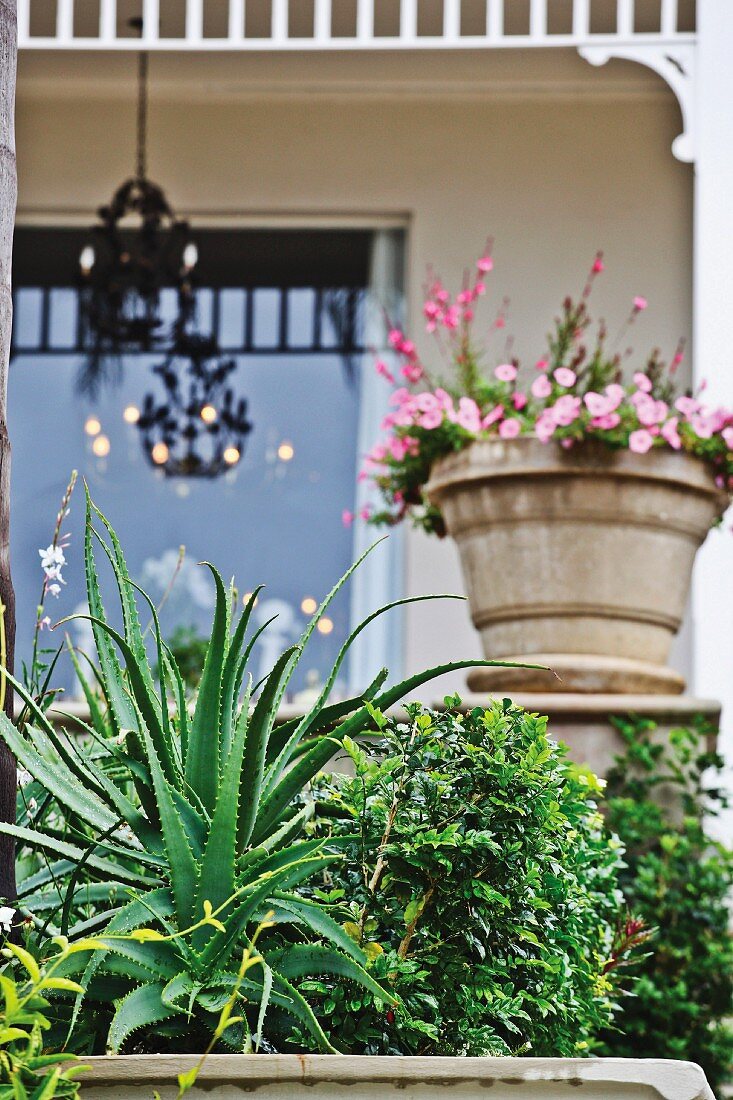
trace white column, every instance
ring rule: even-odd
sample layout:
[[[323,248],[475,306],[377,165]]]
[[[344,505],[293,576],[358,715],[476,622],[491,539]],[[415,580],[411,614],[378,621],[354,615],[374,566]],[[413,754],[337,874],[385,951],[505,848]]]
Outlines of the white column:
[[[733,406],[733,66],[733,2],[729,0],[705,0],[697,4],[698,38],[693,126],[696,160],[694,211],[694,247],[693,362],[696,381],[707,380],[706,399]],[[697,695],[720,699],[723,704],[722,750],[733,763],[733,537],[730,512],[723,531],[712,531],[698,558],[693,585],[694,650],[694,678],[692,687]]]

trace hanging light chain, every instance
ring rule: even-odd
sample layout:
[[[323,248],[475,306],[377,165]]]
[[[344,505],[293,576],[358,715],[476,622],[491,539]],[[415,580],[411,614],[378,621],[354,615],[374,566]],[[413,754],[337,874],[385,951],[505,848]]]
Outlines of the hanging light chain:
[[[147,51],[141,51],[138,55],[138,92],[137,115],[137,153],[136,176],[138,180],[146,179],[147,165],[146,149],[147,143],[148,84],[148,65],[149,57]]]

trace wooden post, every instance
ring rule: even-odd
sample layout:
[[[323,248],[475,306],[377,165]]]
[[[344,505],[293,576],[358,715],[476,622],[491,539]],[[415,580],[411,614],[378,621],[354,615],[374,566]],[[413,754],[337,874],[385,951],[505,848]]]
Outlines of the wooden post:
[[[6,668],[13,669],[15,634],[15,605],[10,566],[9,528],[10,518],[10,442],[7,427],[7,386],[12,317],[11,276],[12,246],[17,190],[14,120],[17,44],[16,0],[0,0],[0,602],[3,608],[6,645]],[[0,819],[15,822],[17,780],[15,760],[5,744],[0,741]],[[3,836],[0,840],[0,898],[13,901],[16,895],[14,845],[11,838]],[[5,711],[12,718],[13,708],[13,693],[6,684]]]

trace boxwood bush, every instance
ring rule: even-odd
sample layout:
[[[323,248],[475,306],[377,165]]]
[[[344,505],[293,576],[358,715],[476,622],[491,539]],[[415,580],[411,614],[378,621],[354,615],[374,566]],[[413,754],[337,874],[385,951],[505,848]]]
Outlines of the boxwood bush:
[[[619,879],[622,847],[606,830],[595,801],[602,785],[590,771],[569,764],[562,749],[547,737],[546,718],[530,714],[505,699],[463,715],[455,709],[458,699],[448,699],[446,712],[429,711],[418,704],[407,707],[406,722],[373,714],[380,738],[368,744],[345,743],[356,774],[323,776],[317,788],[316,833],[348,838],[345,862],[332,864],[315,894],[347,912],[346,928],[370,958],[373,976],[395,990],[401,1002],[386,1004],[349,982],[307,981],[302,988],[328,1026],[334,1045],[353,1053],[469,1055],[518,1054],[573,1056],[594,1051],[597,1032],[614,1019],[618,998],[618,963],[640,929],[627,930]]]
[[[711,729],[703,722],[661,737],[653,721],[630,718],[616,721],[627,747],[608,775],[608,824],[621,835],[626,847],[626,865],[620,877],[628,903],[655,928],[654,952],[636,964],[633,994],[624,1004],[622,1033],[609,1033],[604,1053],[619,1057],[649,1057],[693,1060],[701,1065],[713,1089],[733,1078],[733,941],[730,928],[730,894],[733,883],[733,851],[714,839],[714,819],[728,803],[722,784],[722,758],[712,750]]]

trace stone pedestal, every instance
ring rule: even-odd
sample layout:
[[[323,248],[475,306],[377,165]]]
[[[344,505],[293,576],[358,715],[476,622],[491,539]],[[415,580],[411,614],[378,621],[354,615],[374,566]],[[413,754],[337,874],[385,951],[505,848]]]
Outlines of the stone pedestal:
[[[589,765],[597,774],[604,776],[613,762],[614,757],[623,751],[624,745],[621,737],[611,721],[612,717],[632,714],[651,719],[658,724],[660,737],[673,728],[690,724],[696,717],[703,716],[718,730],[721,708],[717,701],[684,695],[534,693],[493,690],[490,695],[486,693],[466,693],[461,696],[464,709],[485,705],[490,697],[508,697],[526,709],[549,717],[548,729],[554,740],[561,741],[569,746],[571,759]]]

